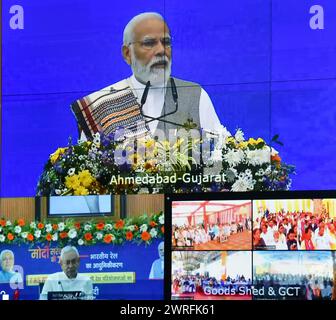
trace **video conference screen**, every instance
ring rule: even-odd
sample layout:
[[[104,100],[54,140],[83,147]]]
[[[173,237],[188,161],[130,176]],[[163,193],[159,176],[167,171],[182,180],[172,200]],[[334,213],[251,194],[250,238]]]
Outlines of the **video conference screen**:
[[[336,61],[336,3],[332,0],[291,0],[135,1],[122,2],[78,0],[40,1],[2,1],[0,203],[0,290],[4,299],[84,299],[125,300],[129,299],[220,300],[336,300],[334,273],[336,189],[334,150],[336,131]]]
[[[336,235],[335,231],[336,219],[335,199],[326,193],[306,192],[278,193],[274,199],[274,193],[220,194],[167,195],[166,199],[171,217],[171,244],[172,252],[169,258],[171,269],[170,285],[171,299],[176,300],[310,300],[330,301],[335,299],[335,275],[334,270],[336,255]]]

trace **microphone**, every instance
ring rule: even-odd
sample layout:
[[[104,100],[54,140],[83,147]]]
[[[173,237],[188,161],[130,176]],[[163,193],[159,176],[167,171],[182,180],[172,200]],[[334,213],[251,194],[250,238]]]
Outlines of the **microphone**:
[[[177,104],[178,98],[177,90],[176,87],[174,79],[171,76],[171,86],[173,99],[175,104]]]
[[[164,114],[164,115],[157,117],[152,117],[143,113],[143,105],[145,104],[147,97],[150,85],[150,81],[147,82],[144,92],[142,96],[141,101],[140,111],[142,116],[151,120],[146,121],[148,122],[155,121],[155,120],[164,122],[165,123],[169,123],[180,127],[184,127],[184,125],[169,121],[165,119],[168,116],[173,114],[177,112],[178,108],[178,98],[177,89],[173,78],[171,77],[170,79],[172,95],[175,106],[175,109],[170,112]],[[165,109],[165,105],[164,103],[164,107]]]
[[[151,83],[150,85],[150,81],[147,81],[146,86],[143,93],[141,100],[141,111],[142,113],[142,108],[146,101],[148,94]]]
[[[63,292],[64,292],[64,289],[61,281],[58,281],[58,283],[61,287]]]

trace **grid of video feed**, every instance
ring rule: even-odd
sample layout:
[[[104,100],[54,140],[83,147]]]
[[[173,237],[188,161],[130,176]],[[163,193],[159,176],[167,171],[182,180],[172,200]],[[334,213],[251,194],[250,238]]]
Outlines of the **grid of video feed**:
[[[236,200],[205,200],[203,196],[191,195],[182,200],[171,200],[172,225],[171,288],[171,299],[176,300],[336,300],[336,231],[336,199],[315,197],[291,198],[292,194],[286,199],[254,199]]]

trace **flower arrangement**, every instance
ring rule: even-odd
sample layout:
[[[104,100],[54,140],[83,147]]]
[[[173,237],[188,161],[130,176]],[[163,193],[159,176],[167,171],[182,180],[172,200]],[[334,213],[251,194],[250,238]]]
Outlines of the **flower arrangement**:
[[[153,239],[158,239],[163,238],[164,232],[164,214],[161,212],[152,216],[144,215],[131,219],[119,220],[115,222],[107,220],[96,222],[92,221],[78,222],[72,219],[67,219],[63,221],[46,221],[40,222],[36,221],[28,223],[22,219],[18,219],[13,222],[4,219],[0,219],[0,243],[11,244],[29,244],[33,245],[39,243],[50,244],[55,243],[62,246],[70,244],[77,246],[88,245],[92,245],[100,243],[120,245],[126,242],[141,244],[150,244]]]
[[[255,138],[244,139],[244,134],[239,128],[233,137],[223,128],[221,143],[216,146],[214,151],[209,159],[211,163],[221,162],[222,172],[225,178],[223,185],[226,190],[233,191],[265,191],[288,190],[291,185],[291,180],[290,175],[295,173],[295,166],[284,163],[275,149],[268,145],[262,138],[254,139]],[[271,141],[276,142],[282,145],[278,140],[278,134]]]
[[[173,141],[157,141],[151,138],[144,138],[135,141],[131,139],[121,142],[115,139],[114,134],[107,136],[101,133],[97,133],[92,141],[80,141],[75,146],[70,141],[68,147],[57,149],[50,157],[38,182],[37,191],[37,196],[64,195],[114,194],[129,193],[186,192],[227,191],[258,191],[289,190],[291,183],[290,175],[296,172],[294,166],[284,163],[277,152],[261,138],[245,140],[243,132],[239,129],[233,136],[223,127],[221,132],[214,138],[203,135],[196,138],[180,137]],[[278,142],[276,137],[272,142]]]

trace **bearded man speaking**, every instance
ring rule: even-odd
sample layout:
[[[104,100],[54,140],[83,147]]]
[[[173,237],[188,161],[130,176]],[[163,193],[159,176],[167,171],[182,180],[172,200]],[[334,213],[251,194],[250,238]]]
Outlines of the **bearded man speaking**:
[[[168,137],[172,131],[191,123],[193,127],[198,129],[202,128],[214,133],[221,130],[220,122],[208,94],[198,84],[171,77],[172,51],[172,40],[168,26],[161,15],[149,12],[137,15],[127,24],[124,30],[122,52],[124,60],[131,68],[133,73],[130,77],[76,101],[72,105],[72,109],[77,119],[82,139],[91,139],[96,132],[113,133],[119,128],[125,129],[134,136],[139,137],[148,135],[152,136],[163,136]]]

